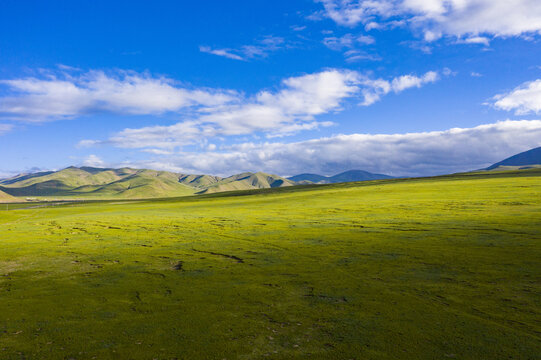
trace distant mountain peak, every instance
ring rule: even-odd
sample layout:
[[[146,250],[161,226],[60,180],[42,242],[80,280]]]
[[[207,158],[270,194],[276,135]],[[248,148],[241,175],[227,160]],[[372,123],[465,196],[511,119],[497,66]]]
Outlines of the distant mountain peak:
[[[373,180],[388,179],[392,178],[391,176],[380,174],[371,173],[363,170],[349,170],[329,177],[321,175],[308,173],[301,174],[290,177],[287,179],[294,181],[299,182],[324,183],[338,183],[343,182],[366,181]]]
[[[541,165],[541,147],[537,147],[520,153],[507,158],[488,167],[484,170],[492,170],[500,168],[511,167],[526,167],[538,165]]]

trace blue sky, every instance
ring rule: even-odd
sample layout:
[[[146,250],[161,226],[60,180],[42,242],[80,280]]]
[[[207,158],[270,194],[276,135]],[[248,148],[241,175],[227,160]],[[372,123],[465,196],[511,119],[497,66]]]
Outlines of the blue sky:
[[[391,0],[207,1],[203,2],[173,1],[4,1],[0,4],[0,154],[0,177],[40,169],[58,169],[72,165],[145,167],[188,173],[227,175],[244,171],[264,171],[287,176],[310,171],[328,175],[355,168],[394,175],[432,175],[479,168],[541,144],[541,2],[534,0]]]

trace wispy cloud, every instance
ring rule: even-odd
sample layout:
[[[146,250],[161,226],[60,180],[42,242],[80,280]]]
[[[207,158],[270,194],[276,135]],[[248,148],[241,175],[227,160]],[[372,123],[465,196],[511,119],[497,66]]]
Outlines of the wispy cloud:
[[[351,169],[360,169],[399,176],[410,176],[431,175],[480,169],[509,156],[541,145],[541,120],[513,121],[509,120],[470,128],[455,128],[443,131],[397,134],[359,134],[341,135],[292,143],[275,142],[255,143],[245,143],[223,148],[218,152],[185,152],[132,164],[134,166],[145,167],[189,173],[207,173],[219,175],[228,175],[245,171],[262,171],[284,175],[293,175],[305,172],[310,172],[328,175]]]
[[[209,46],[200,46],[200,51],[206,53],[224,57],[231,59],[244,61],[257,58],[265,58],[271,53],[282,49],[285,45],[285,41],[282,37],[268,36],[251,45],[244,45],[238,48],[213,48]],[[296,31],[303,30],[301,29]]]
[[[509,111],[514,110],[517,115],[523,115],[532,113],[539,114],[541,113],[541,79],[524,83],[510,92],[508,93],[496,95],[493,100],[495,100],[494,105],[497,109]]]
[[[118,71],[107,73],[103,71],[88,71],[75,74],[48,72],[46,76],[7,80],[0,80],[0,85],[6,86],[10,94],[0,98],[0,117],[35,122],[71,118],[92,113],[107,112],[126,114],[160,114],[166,112],[174,112],[191,107],[204,106],[217,106],[234,101],[238,95],[231,91],[208,89],[197,89],[182,87],[174,80],[164,77],[159,77],[128,71]]]
[[[367,45],[374,44],[375,40],[372,36],[366,35],[360,35],[346,34],[341,37],[325,37],[323,40],[324,45],[328,47],[329,49],[339,51],[343,50],[344,48],[349,49],[357,47],[359,45]]]
[[[13,125],[11,124],[0,124],[0,135],[1,135],[10,131],[13,129]]]
[[[438,72],[430,71],[419,77],[414,75],[405,75],[394,78],[390,81],[382,79],[364,79],[362,84],[366,87],[362,91],[364,98],[362,105],[367,106],[372,104],[380,100],[382,96],[386,95],[391,92],[398,93],[410,88],[419,88],[426,84],[436,82],[439,78]]]
[[[458,38],[457,43],[470,44],[480,44],[485,46],[489,46],[490,42],[490,39],[486,37],[482,36],[470,36],[472,37],[467,37],[463,39],[459,39]]]
[[[369,35],[354,35],[349,33],[339,37],[333,36],[325,37],[323,40],[323,44],[330,49],[336,51],[344,51],[344,56],[347,62],[353,62],[363,60],[379,61],[381,59],[376,55],[370,54],[361,48],[375,43],[375,39]]]
[[[291,28],[292,30],[297,32],[305,30],[307,27],[308,26],[303,26],[297,25],[295,26],[291,26]]]
[[[432,0],[428,1],[412,0],[315,0],[323,4],[325,15],[340,25],[352,27],[362,23],[367,29],[384,28],[388,22],[403,22],[411,28],[422,32],[425,40],[432,41],[444,36],[453,36],[467,43],[477,43],[488,45],[489,38],[480,34],[485,34],[489,36],[521,36],[541,33],[541,3],[537,0],[516,0],[512,1],[504,0]]]
[[[243,57],[238,55],[230,52],[234,50],[228,49],[213,49],[207,46],[200,46],[199,48],[201,52],[207,53],[215,55],[224,57],[235,60],[241,60],[241,61],[245,60]]]

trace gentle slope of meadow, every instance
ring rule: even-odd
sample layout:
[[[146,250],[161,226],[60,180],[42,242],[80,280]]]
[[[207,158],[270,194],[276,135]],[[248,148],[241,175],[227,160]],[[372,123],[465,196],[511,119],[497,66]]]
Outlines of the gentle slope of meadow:
[[[138,359],[441,359],[540,359],[541,349],[541,179],[539,171],[390,181],[268,190],[151,201],[94,203],[0,212],[0,359],[98,359],[115,358]]]

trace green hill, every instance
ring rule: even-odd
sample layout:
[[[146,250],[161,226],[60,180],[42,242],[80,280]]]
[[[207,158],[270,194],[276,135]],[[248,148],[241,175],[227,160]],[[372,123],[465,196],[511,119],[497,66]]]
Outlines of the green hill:
[[[85,167],[70,167],[56,172],[43,172],[32,174],[24,174],[0,181],[0,190],[12,196],[63,199],[133,199],[187,196],[197,193],[214,193],[227,191],[271,188],[295,185],[295,182],[273,175],[262,173],[243,173],[224,178],[208,175],[198,175],[178,174],[172,172],[130,168],[112,169]]]
[[[267,174],[262,172],[252,173],[247,172],[231,176],[221,180],[209,186],[199,193],[203,194],[240,190],[247,190],[269,188],[283,187],[297,185],[294,181],[289,180],[276,175]]]
[[[53,197],[70,198],[148,198],[191,195],[196,192],[195,188],[179,182],[178,174],[169,172],[152,170],[124,168],[118,169],[103,169],[87,167],[71,167],[55,172],[38,173],[34,176],[25,175],[8,179],[0,182],[0,190],[15,196]]]
[[[166,197],[191,195],[195,193],[195,189],[179,182],[178,178],[175,174],[167,172],[148,170],[140,170],[135,173],[123,178],[104,185],[87,185],[76,188],[70,191],[68,195],[81,196],[93,196],[103,198],[113,197],[116,198],[147,198]]]

